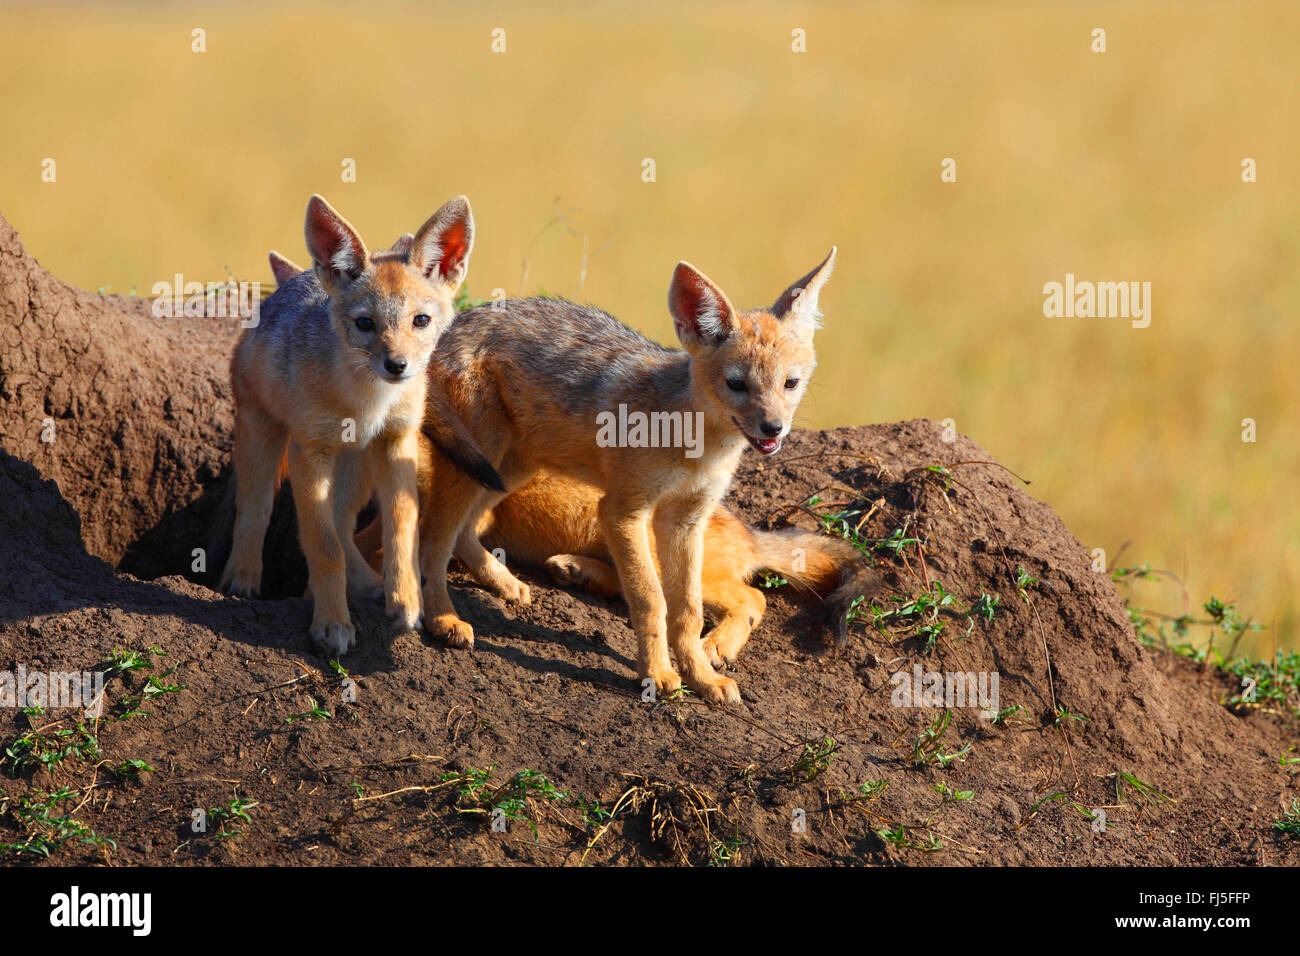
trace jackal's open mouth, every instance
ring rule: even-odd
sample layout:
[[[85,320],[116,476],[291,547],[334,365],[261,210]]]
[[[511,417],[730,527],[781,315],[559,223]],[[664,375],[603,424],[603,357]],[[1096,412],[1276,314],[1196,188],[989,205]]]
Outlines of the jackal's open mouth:
[[[781,437],[758,439],[753,437],[748,434],[737,419],[733,417],[733,423],[754,449],[765,456],[775,454],[781,448],[782,442]]]

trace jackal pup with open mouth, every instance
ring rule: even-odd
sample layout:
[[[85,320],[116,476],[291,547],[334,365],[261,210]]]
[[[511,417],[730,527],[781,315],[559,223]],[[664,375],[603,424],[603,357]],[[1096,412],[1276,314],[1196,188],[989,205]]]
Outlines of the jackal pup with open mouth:
[[[836,251],[782,294],[772,306],[739,313],[718,286],[687,262],[677,264],[667,301],[684,351],[655,344],[600,310],[548,298],[507,301],[464,312],[446,333],[430,367],[431,395],[444,393],[512,491],[543,469],[588,483],[599,491],[598,520],[638,637],[638,674],[664,694],[678,690],[682,680],[703,699],[720,704],[740,701],[736,682],[716,672],[701,642],[704,531],[747,445],[766,456],[779,450],[816,363],[813,342],[819,292],[832,272]],[[479,582],[506,599],[529,603],[531,593],[479,540],[480,519],[501,500],[431,452],[434,463],[422,477],[421,547],[426,628],[456,647],[472,646],[473,629],[457,615],[446,589],[446,567],[454,554]],[[428,433],[433,445],[451,457],[438,435]]]

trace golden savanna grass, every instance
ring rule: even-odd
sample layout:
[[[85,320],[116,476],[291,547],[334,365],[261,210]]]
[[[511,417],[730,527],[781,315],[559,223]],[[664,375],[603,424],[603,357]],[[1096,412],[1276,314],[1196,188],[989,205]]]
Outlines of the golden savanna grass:
[[[458,191],[471,196],[479,228],[469,290],[548,291],[592,300],[663,341],[673,338],[664,298],[674,262],[686,257],[732,292],[740,308],[770,302],[790,277],[838,243],[841,261],[822,298],[821,365],[803,409],[806,424],[821,427],[924,416],[949,418],[1032,484],[1086,544],[1179,572],[1195,604],[1217,593],[1294,643],[1300,528],[1296,504],[1300,274],[1300,125],[1296,121],[1300,9],[1289,3],[912,4],[436,5],[377,1],[353,6],[63,4],[4,8],[0,43],[0,207],[48,269],[81,286],[143,293],[179,272],[192,279],[264,278],[271,246],[302,260],[301,206],[317,190],[345,210],[364,235],[398,234],[417,215]],[[1137,331],[1122,319],[1045,319],[1042,286],[1070,271],[1081,279],[1151,281],[1153,324]],[[1176,588],[1142,598],[1180,611]],[[1257,160],[1259,182],[1241,183],[1242,158]],[[943,158],[956,159],[958,183],[939,182]],[[1092,28],[1106,28],[1108,52],[1090,52]],[[790,52],[793,28],[807,30],[807,54]],[[506,29],[507,53],[490,52],[492,28]],[[207,53],[191,53],[192,28],[206,29]],[[57,183],[40,182],[43,158],[57,160]],[[1256,419],[1258,442],[1242,443],[1242,419]],[[356,159],[357,182],[340,182],[343,159]],[[641,182],[643,158],[656,160],[657,182]]]

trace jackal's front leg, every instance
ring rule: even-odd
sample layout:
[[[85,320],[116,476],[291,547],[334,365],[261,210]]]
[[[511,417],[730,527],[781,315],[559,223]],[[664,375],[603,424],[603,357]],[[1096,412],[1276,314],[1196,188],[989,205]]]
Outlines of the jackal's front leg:
[[[602,531],[618,572],[632,625],[638,640],[638,678],[654,680],[659,696],[675,693],[681,687],[681,677],[672,665],[668,649],[664,596],[655,567],[648,535],[649,510],[642,508],[628,510],[607,496],[600,501],[599,510]]]
[[[380,436],[372,445],[371,470],[379,499],[383,530],[383,574],[387,613],[408,629],[417,628],[421,622],[421,595],[418,568],[418,490],[416,477],[419,449],[419,431],[413,429],[393,436]]]
[[[691,690],[710,703],[719,704],[740,703],[740,697],[736,682],[715,671],[702,643],[703,611],[701,582],[705,523],[712,505],[700,508],[696,502],[662,504],[655,516],[655,537],[667,610],[668,641]]]
[[[300,543],[308,564],[310,586],[313,598],[313,619],[310,631],[312,638],[326,653],[341,655],[355,647],[356,634],[348,612],[346,562],[343,547],[336,530],[333,497],[334,456],[329,450],[305,447],[295,441],[290,444],[288,460],[290,477],[299,527]]]
[[[467,520],[483,493],[481,486],[435,452],[436,464],[430,476],[421,479],[427,492],[420,518],[420,567],[424,576],[423,602],[425,630],[454,648],[469,649],[475,645],[472,625],[460,618],[451,600],[447,585],[448,566],[458,537],[465,527],[473,527]]]
[[[383,578],[367,562],[354,539],[357,515],[369,500],[371,493],[368,456],[368,451],[345,450],[336,455],[333,494],[336,530],[343,545],[350,598],[373,599],[383,594]]]

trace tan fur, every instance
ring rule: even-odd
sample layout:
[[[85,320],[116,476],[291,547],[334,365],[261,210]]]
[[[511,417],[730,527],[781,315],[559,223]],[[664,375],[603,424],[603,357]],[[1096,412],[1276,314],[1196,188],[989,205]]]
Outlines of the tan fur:
[[[260,584],[262,546],[282,460],[286,458],[314,605],[311,636],[330,653],[343,654],[356,644],[347,604],[347,594],[385,593],[388,612],[410,628],[420,624],[421,600],[417,561],[419,435],[427,404],[426,367],[439,335],[454,317],[452,299],[464,277],[473,236],[472,214],[463,196],[451,201],[428,220],[405,251],[369,254],[355,230],[318,195],[308,205],[305,232],[315,272],[295,275],[292,263],[273,254],[271,262],[281,287],[263,304],[259,324],[245,331],[232,357],[231,370],[236,407],[235,473],[236,517],[232,550],[221,583],[235,594],[255,594]],[[356,516],[375,489],[382,514],[384,555],[382,579],[368,566],[352,542]]]
[[[670,647],[690,689],[712,703],[739,702],[736,682],[715,672],[700,640],[703,618],[701,583],[705,526],[730,480],[747,441],[768,455],[779,448],[816,362],[812,342],[818,291],[833,267],[834,253],[781,296],[773,308],[737,313],[719,288],[687,263],[677,265],[668,300],[685,353],[648,342],[604,313],[558,300],[524,300],[462,313],[445,337],[429,373],[504,477],[507,489],[517,489],[544,468],[593,485],[602,493],[595,510],[638,638],[638,675],[653,680],[661,695],[675,691],[682,681],[669,656]],[[447,592],[445,569],[454,553],[481,584],[506,599],[529,603],[530,592],[486,549],[476,534],[481,518],[501,500],[447,466],[438,447],[421,476],[421,543],[426,627],[457,647],[473,646],[473,629],[457,615]],[[657,413],[699,416],[704,423],[697,457],[687,456],[681,447],[617,447],[600,442],[598,421],[621,403]]]

